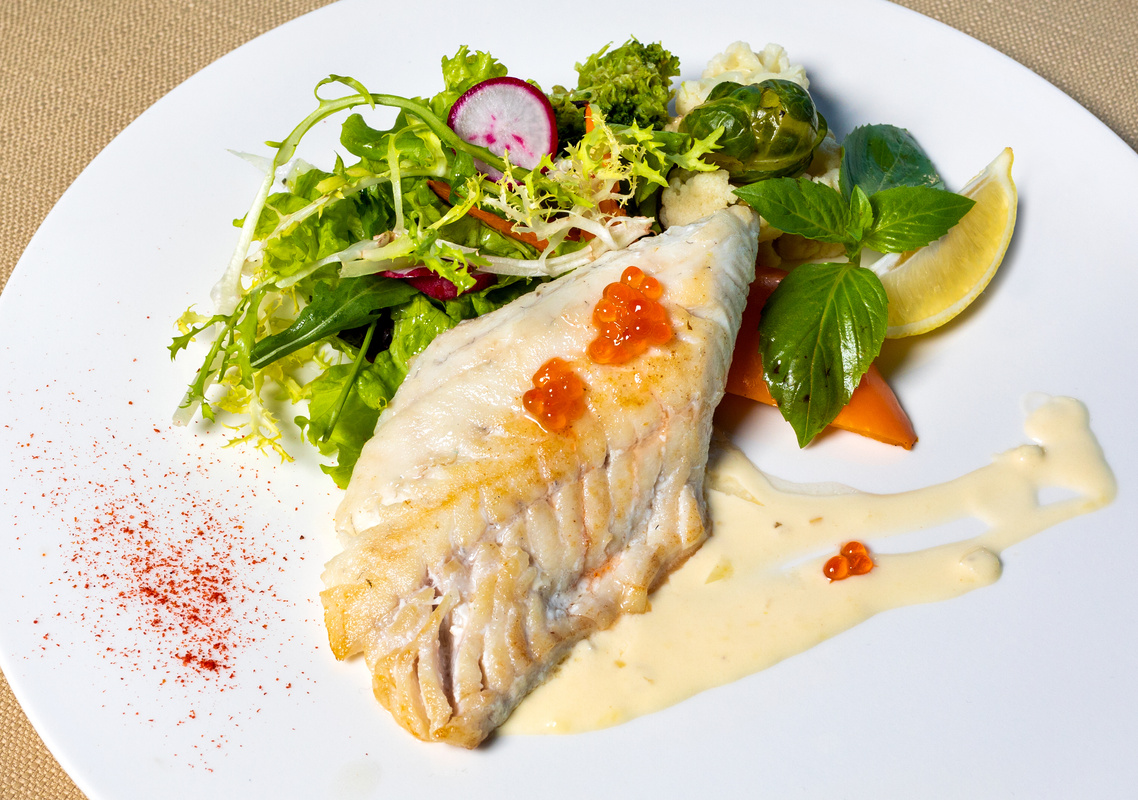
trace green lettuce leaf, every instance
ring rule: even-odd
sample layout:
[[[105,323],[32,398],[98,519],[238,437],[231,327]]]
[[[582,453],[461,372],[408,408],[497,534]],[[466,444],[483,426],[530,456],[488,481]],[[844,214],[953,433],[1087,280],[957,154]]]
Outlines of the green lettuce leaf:
[[[321,465],[321,469],[332,477],[338,486],[345,488],[364,444],[373,434],[380,411],[363,401],[358,385],[351,388],[342,407],[338,404],[346,385],[352,376],[352,364],[342,364],[331,367],[304,387],[304,395],[308,401],[308,417],[296,416],[295,421],[309,442],[318,448],[323,455],[335,455],[337,461],[332,465]],[[334,423],[334,429],[328,429]]]
[[[446,120],[453,105],[461,95],[476,84],[492,78],[506,76],[508,72],[507,68],[487,52],[479,51],[471,53],[467,45],[462,45],[453,57],[442,59],[442,72],[446,87],[429,101],[429,108],[441,119]]]
[[[318,260],[341,251],[353,243],[389,228],[393,217],[391,187],[376,185],[328,203],[319,214],[312,214],[286,228],[280,235],[267,240],[264,247],[261,269],[267,279],[290,276]],[[272,194],[267,200],[256,227],[256,238],[264,240],[279,227],[282,219],[305,208],[324,194],[322,184],[328,181],[339,183],[335,175],[314,168],[298,175],[288,187],[289,191]]]
[[[440,333],[453,327],[457,322],[440,309],[426,296],[420,294],[392,312],[394,325],[392,342],[389,351],[394,364],[405,374],[412,358],[421,352]]]

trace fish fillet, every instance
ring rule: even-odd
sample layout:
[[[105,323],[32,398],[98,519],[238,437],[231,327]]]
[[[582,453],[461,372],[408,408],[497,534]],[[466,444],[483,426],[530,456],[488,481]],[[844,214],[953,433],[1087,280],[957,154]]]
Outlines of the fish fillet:
[[[326,565],[322,597],[330,642],[337,659],[363,652],[376,696],[402,726],[422,739],[476,747],[580,640],[612,624],[619,614],[643,612],[651,589],[698,548],[706,536],[703,480],[713,411],[721,398],[756,253],[757,221],[748,209],[733,209],[639,242],[439,336],[420,354],[361,455],[335,521],[344,550]],[[590,315],[604,288],[632,264],[660,280],[676,337],[623,365],[595,365],[584,352],[596,333]],[[587,412],[562,433],[548,433],[527,416],[520,401],[536,370],[555,355],[567,361],[586,384]]]

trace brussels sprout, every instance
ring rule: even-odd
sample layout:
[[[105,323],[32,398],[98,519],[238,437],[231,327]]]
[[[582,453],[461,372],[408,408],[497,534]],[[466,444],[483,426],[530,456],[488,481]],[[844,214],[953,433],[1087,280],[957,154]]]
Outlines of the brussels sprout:
[[[728,81],[714,86],[706,101],[683,118],[679,130],[696,138],[704,138],[720,127],[724,131],[718,142],[720,148],[704,157],[728,171],[733,181],[747,183],[769,178],[798,176],[807,168],[817,147],[826,135],[827,125],[806,90],[794,82],[771,78],[755,85],[743,85]]]

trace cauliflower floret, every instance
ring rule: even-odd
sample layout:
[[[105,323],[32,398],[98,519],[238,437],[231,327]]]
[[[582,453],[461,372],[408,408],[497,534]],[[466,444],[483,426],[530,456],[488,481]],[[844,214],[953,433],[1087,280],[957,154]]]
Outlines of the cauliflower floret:
[[[686,225],[741,201],[734,192],[726,170],[695,173],[680,169],[675,169],[669,181],[669,186],[662,191],[660,218],[665,228],[677,225]],[[771,241],[780,234],[760,216],[759,243]]]
[[[826,136],[816,149],[811,163],[804,174],[815,182],[824,184],[836,190],[840,190],[839,185],[840,168],[842,157],[842,147],[838,144],[832,131],[828,131]]]
[[[807,89],[810,85],[802,65],[791,65],[784,48],[777,44],[767,44],[759,53],[755,53],[747,43],[739,41],[729,45],[724,52],[712,58],[698,81],[682,81],[676,97],[677,115],[682,116],[704,102],[716,84],[726,81],[732,81],[742,84],[755,84],[767,79],[778,78],[792,81]]]
[[[733,193],[727,170],[693,173],[685,170],[675,169],[668,185],[662,192],[661,219],[665,227],[688,224],[738,202],[739,198]]]

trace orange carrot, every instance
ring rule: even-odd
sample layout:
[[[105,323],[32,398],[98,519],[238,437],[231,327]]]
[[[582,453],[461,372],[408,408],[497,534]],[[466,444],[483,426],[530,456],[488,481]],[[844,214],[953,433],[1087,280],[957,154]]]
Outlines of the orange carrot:
[[[626,216],[626,211],[615,199],[609,198],[605,198],[598,202],[598,209],[603,212],[615,216]],[[584,122],[585,133],[591,132],[595,127],[595,123],[592,111],[592,104],[585,105]],[[582,232],[581,238],[588,240],[594,238],[592,234],[587,232]]]
[[[893,392],[875,365],[871,365],[849,401],[830,425],[910,450],[917,440],[913,426]],[[745,308],[726,387],[728,392],[772,406],[776,405],[763,379],[758,330],[762,307],[786,273],[774,268],[759,267]]]
[[[548,241],[544,239],[539,239],[532,233],[515,231],[512,223],[496,215],[477,208],[470,208],[467,213],[471,216],[502,234],[508,237],[543,250],[548,246]],[[430,180],[427,185],[445,202],[450,203],[451,187],[445,182]]]

